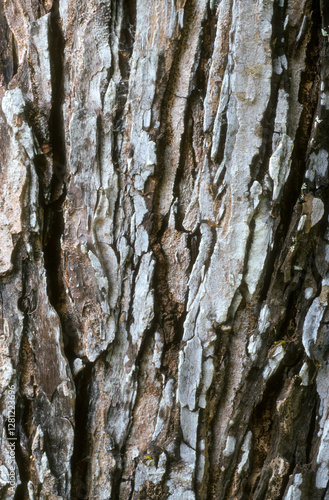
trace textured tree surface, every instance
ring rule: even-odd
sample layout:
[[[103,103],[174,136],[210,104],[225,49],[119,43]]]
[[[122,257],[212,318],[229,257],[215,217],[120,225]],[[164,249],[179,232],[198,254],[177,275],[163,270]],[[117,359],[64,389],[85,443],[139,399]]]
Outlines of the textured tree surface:
[[[329,499],[329,82],[329,6],[317,0],[0,0],[0,321],[0,389],[1,401],[0,493],[2,499],[162,499],[181,500],[204,499],[311,500]],[[15,393],[15,487],[10,481],[10,422],[7,397]]]

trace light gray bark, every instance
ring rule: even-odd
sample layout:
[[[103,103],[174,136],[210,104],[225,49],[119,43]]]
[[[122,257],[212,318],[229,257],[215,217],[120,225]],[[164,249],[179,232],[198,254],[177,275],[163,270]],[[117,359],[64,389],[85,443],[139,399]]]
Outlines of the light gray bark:
[[[0,498],[13,498],[9,474],[11,468],[8,406],[12,392],[16,396],[15,431],[15,498],[38,499],[269,499],[304,500],[329,498],[329,365],[328,360],[329,332],[328,120],[329,116],[328,61],[329,14],[318,0],[58,0],[0,0],[1,55],[0,116],[0,307],[2,316],[0,342],[1,445]]]

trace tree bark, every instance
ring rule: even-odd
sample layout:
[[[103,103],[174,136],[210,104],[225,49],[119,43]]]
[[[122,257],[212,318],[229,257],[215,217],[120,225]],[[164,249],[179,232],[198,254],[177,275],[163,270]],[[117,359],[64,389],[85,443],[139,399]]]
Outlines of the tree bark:
[[[329,135],[329,9],[318,0],[30,0],[0,0],[0,142],[0,321],[0,383],[1,405],[0,492],[3,499],[198,499],[317,500],[329,498],[329,307],[328,143]]]

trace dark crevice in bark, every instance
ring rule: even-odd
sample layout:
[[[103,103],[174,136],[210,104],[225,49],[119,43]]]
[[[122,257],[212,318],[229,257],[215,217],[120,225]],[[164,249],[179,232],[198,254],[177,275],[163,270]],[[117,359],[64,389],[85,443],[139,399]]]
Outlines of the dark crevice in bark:
[[[271,331],[276,335],[269,335],[267,341],[267,345],[268,349],[270,348],[272,343],[279,340],[284,342],[289,341],[294,338],[295,328],[295,320],[297,311],[297,307],[298,293],[297,294],[289,290],[284,297],[285,309],[284,316],[279,319],[281,320],[274,325],[272,325],[276,327]],[[300,339],[295,339],[299,343],[300,345]]]
[[[279,495],[281,496],[278,498],[284,498],[284,495],[288,485],[290,479],[296,466],[296,446],[293,452],[292,457],[289,464],[289,467],[286,473],[283,478],[282,483]]]
[[[0,2],[0,73],[2,77],[3,82],[6,88],[10,82],[17,72],[18,67],[17,46],[15,38],[8,24],[5,12],[4,6],[4,2]]]
[[[64,228],[64,222],[62,210],[62,206],[66,196],[65,176],[66,170],[65,166],[66,162],[64,127],[62,109],[64,90],[63,60],[64,56],[64,40],[60,26],[58,0],[53,5],[51,13],[49,40],[52,86],[52,107],[50,115],[49,129],[53,155],[53,172],[50,189],[50,203],[45,200],[43,186],[41,182],[40,190],[43,197],[42,204],[44,211],[43,244],[48,293],[50,302],[58,313],[64,330],[62,305],[65,301],[65,289],[63,281],[61,263],[61,238]]]
[[[221,404],[225,405],[225,401],[229,385],[228,381],[231,375],[229,361],[230,356],[229,341],[230,334],[219,326],[215,326],[217,334],[213,360],[214,366],[214,372],[212,384],[208,391],[204,422],[205,427],[204,434],[207,444],[208,449],[204,450],[207,454],[205,464],[205,477],[207,477],[207,498],[224,498],[219,492],[224,488],[223,477],[219,460],[219,452],[216,441],[217,432],[217,425],[220,413]]]
[[[173,298],[169,288],[167,276],[168,272],[168,265],[167,260],[161,245],[155,240],[152,245],[152,249],[156,259],[153,283],[153,287],[155,292],[154,303],[154,321],[163,332],[164,338],[164,344],[162,356],[162,367],[168,379],[172,375],[176,380],[179,347],[183,334],[183,324],[185,316],[182,315],[184,309],[182,305],[176,302]]]
[[[96,121],[96,153],[97,163],[98,173],[101,185],[103,184],[102,179],[102,152],[104,139],[103,128],[102,119],[100,115],[98,115]],[[97,194],[97,198],[95,206],[95,213],[96,211],[99,203],[100,193],[98,190]]]
[[[279,57],[284,55],[284,46],[282,42],[284,35],[283,27],[285,15],[285,9],[281,8],[278,2],[273,2],[272,30],[271,43],[272,55],[271,53],[273,67],[272,70],[271,91],[267,106],[260,124],[262,132],[262,142],[258,152],[253,159],[250,169],[251,173],[251,177],[250,186],[256,180],[260,183],[264,182],[264,178],[268,171],[269,163],[272,152],[272,142],[277,108],[278,94],[281,82],[283,82],[287,79],[286,70],[282,67],[282,75],[276,74],[274,66]]]
[[[24,489],[22,484],[21,484],[16,487],[16,488],[14,496],[14,500],[25,500],[26,496],[25,495]]]
[[[216,154],[213,160],[217,164],[221,165],[224,159],[225,148],[226,142],[227,132],[228,126],[227,113],[229,102],[229,97],[227,104],[221,114],[220,119],[220,135]],[[230,5],[229,25],[225,31],[225,43],[226,48],[225,53],[221,66],[221,70],[217,78],[219,79],[217,81],[219,86],[218,97],[218,102],[220,102],[222,87],[223,79],[227,68],[229,51],[230,44],[229,35],[231,29],[232,23],[232,1]],[[212,123],[209,132],[213,130],[214,123]],[[221,176],[225,174],[226,169],[224,168],[222,172]],[[223,179],[217,179],[217,185],[221,180]],[[215,23],[218,24],[218,18]],[[216,108],[218,108],[218,104],[217,105]],[[210,150],[209,153],[210,156]]]
[[[195,159],[195,154],[193,146],[193,118],[192,118],[194,102],[198,97],[198,91],[194,90],[186,101],[186,106],[184,118],[184,131],[180,145],[179,158],[179,164],[176,173],[173,191],[173,196],[174,200],[177,200],[177,213],[175,219],[175,227],[178,231],[185,232],[185,230],[183,226],[184,214],[181,207],[178,202],[181,198],[181,186],[185,179],[186,171],[186,162],[189,156],[189,151],[191,152],[193,160],[193,165],[189,173],[195,179],[197,168],[197,163]]]
[[[319,399],[316,390],[315,384],[313,384],[312,391],[313,392],[312,396],[314,400],[314,405],[312,410],[312,414],[310,420],[309,431],[307,436],[306,445],[306,456],[305,463],[311,466],[316,460],[319,449],[318,433],[319,429]],[[317,374],[317,369],[313,376],[313,382]]]
[[[52,181],[54,191],[57,184],[63,184],[63,178],[65,173],[64,168],[66,162],[65,139],[64,124],[62,107],[64,95],[64,38],[60,27],[59,6],[59,1],[55,0],[52,9],[51,14],[49,36],[49,47],[51,66],[52,105],[51,109],[49,126],[54,162],[58,162],[62,167],[63,170],[58,172],[54,168],[54,175]]]
[[[268,381],[261,400],[254,409],[250,422],[250,426],[253,436],[252,457],[252,461],[249,474],[249,481],[251,481],[251,490],[254,494],[253,498],[260,500],[265,495],[268,484],[267,469],[269,461],[271,457],[271,448],[273,441],[273,428],[274,418],[276,413],[275,408],[277,399],[283,385],[283,370],[279,369]]]
[[[61,240],[64,230],[64,219],[62,207],[66,197],[66,154],[64,121],[62,108],[64,96],[64,38],[61,28],[58,0],[55,0],[51,11],[49,37],[49,47],[51,70],[52,102],[49,123],[49,131],[52,150],[53,169],[49,192],[49,196],[46,195],[46,188],[40,176],[40,203],[44,211],[43,230],[43,242],[44,261],[47,283],[47,291],[50,303],[56,311],[61,322],[64,352],[70,364],[71,368],[75,357],[72,346],[72,333],[69,329],[66,307],[66,295],[63,277]],[[76,410],[75,415],[75,424],[79,429],[81,416]],[[81,388],[77,385],[77,407],[81,402]]]
[[[31,417],[32,411],[31,406],[31,402],[24,393],[23,383],[29,368],[29,356],[27,351],[28,341],[28,335],[30,319],[29,315],[37,308],[37,299],[35,287],[38,285],[34,283],[34,265],[27,253],[25,246],[22,245],[19,260],[21,261],[22,277],[22,294],[18,301],[18,308],[24,313],[22,335],[19,350],[19,359],[17,376],[19,383],[19,394],[16,406],[16,427],[17,431],[16,461],[22,483],[18,495],[23,493],[26,494],[28,481],[31,479],[29,458],[31,450],[29,444],[30,433],[28,428],[31,424]],[[33,352],[29,355],[33,356]]]
[[[74,450],[71,461],[72,479],[72,499],[88,498],[87,491],[89,482],[88,473],[90,466],[90,461],[91,439],[89,435],[88,422],[90,407],[90,392],[91,394],[90,381],[92,378],[92,365],[90,362],[77,376],[75,380],[76,390],[77,396],[75,410],[75,431]],[[86,491],[82,492],[83,488]]]
[[[203,112],[203,102],[205,97],[209,75],[209,61],[211,61],[214,45],[216,18],[211,15],[209,5],[208,8],[208,14],[203,21],[201,28],[201,51],[197,68],[193,78],[195,82],[191,93],[187,98],[184,119],[184,132],[182,137],[179,158],[180,160],[176,175],[173,192],[174,199],[180,200],[182,196],[181,193],[181,186],[186,175],[191,175],[195,181],[198,169],[202,168],[202,165],[198,166],[193,143],[194,136],[195,134],[199,142],[199,148],[202,149],[203,138],[203,134],[200,136],[201,127],[195,130],[193,116],[202,116]],[[182,224],[185,216],[182,212],[181,207],[177,207],[179,208],[176,220],[177,225],[176,229],[183,232],[185,231]],[[186,171],[186,163],[189,151],[191,151],[193,162],[193,166],[191,171]]]
[[[241,454],[241,448],[247,432],[250,430],[252,431],[252,443],[255,439],[255,431],[253,428],[253,417],[255,408],[259,407],[264,400],[264,396],[262,392],[263,386],[262,374],[257,370],[253,370],[249,375],[247,380],[237,389],[235,399],[233,405],[232,415],[234,415],[234,423],[230,426],[229,435],[236,437],[236,441],[234,453],[223,461],[225,468],[222,474],[222,481],[221,498],[231,498],[232,493],[235,489],[235,476],[239,457]],[[250,476],[250,467],[244,481],[246,490],[251,491]],[[252,452],[253,446],[252,444],[249,454],[249,460],[253,460]],[[260,434],[263,438],[263,433],[262,423],[257,419],[258,424],[262,430]],[[273,386],[279,392],[280,388],[274,381]],[[272,429],[274,418],[270,425],[270,431],[274,433]],[[269,439],[269,445],[273,442]],[[265,473],[268,468],[264,467]],[[273,377],[279,374],[277,372]],[[283,374],[281,378],[283,381]]]
[[[187,247],[189,248],[190,252],[190,263],[189,267],[187,271],[189,276],[190,276],[191,273],[199,254],[199,250],[202,237],[200,229],[199,225],[193,234],[189,233],[188,234]]]
[[[14,36],[14,34],[12,34],[12,45],[13,63],[13,77],[17,73],[19,61],[18,63],[18,52],[16,40]]]
[[[227,104],[221,114],[220,119],[220,133],[219,142],[216,155],[213,159],[216,163],[220,165],[222,162],[224,158],[225,149],[227,133],[228,124],[227,117],[228,104]]]
[[[278,456],[282,457],[288,462],[289,468],[281,480],[280,493],[280,499],[287,487],[290,476],[297,465],[302,466],[306,463],[304,449],[310,427],[310,418],[305,418],[302,408],[307,405],[313,407],[313,398],[314,390],[307,387],[301,388],[298,382],[295,382],[295,391],[288,395],[290,401],[286,407],[287,414],[276,408],[279,401],[285,401],[280,399],[284,393],[284,381],[293,381],[298,373],[297,364],[294,371],[289,371],[281,365],[278,372],[269,379],[261,401],[255,408],[251,422],[251,428],[254,438],[251,469],[249,475],[249,489],[254,492],[253,498],[263,498],[268,492],[270,475],[268,471],[271,460]],[[294,419],[292,424],[284,423],[290,418]],[[286,435],[288,428],[292,431]]]
[[[122,477],[123,470],[122,465],[118,465],[120,466],[117,466],[113,475],[112,480],[111,496],[108,500],[115,500],[120,498],[120,488]],[[125,452],[123,449],[121,454],[120,452],[120,456],[123,457]],[[121,460],[119,457],[116,464],[120,464]]]
[[[201,46],[201,52],[199,65],[197,70],[196,81],[196,87],[202,98],[203,101],[206,95],[210,67],[209,62],[213,57],[214,44],[216,36],[216,28],[218,20],[216,16],[212,14],[209,3],[208,2],[207,9],[207,13],[204,20],[202,25]],[[223,65],[226,66],[227,58]]]
[[[31,419],[26,415],[29,413],[29,409],[30,403],[25,396],[20,396],[16,406],[16,424],[17,439],[15,449],[15,457],[17,466],[19,471],[19,475],[22,483],[20,487],[22,493],[26,493],[28,481],[30,480],[30,468],[29,455],[30,451],[27,447],[28,439],[26,431],[26,423]]]
[[[129,89],[130,61],[134,46],[136,26],[136,0],[125,0],[122,2],[123,8],[123,22],[121,29],[119,41],[118,62],[121,75],[121,80],[117,83],[116,94],[116,112],[114,117],[112,156],[113,162],[116,167],[120,164],[120,138],[124,131],[125,119],[125,108],[127,101]],[[115,3],[112,6],[112,11],[115,12],[115,20],[118,14]]]
[[[157,145],[158,159],[158,163],[155,169],[155,176],[158,180],[158,185],[154,197],[154,215],[153,234],[157,235],[162,226],[163,218],[159,212],[160,193],[161,184],[166,165],[165,157],[167,144],[168,146],[175,131],[171,130],[170,117],[170,112],[171,106],[176,96],[175,89],[179,76],[177,69],[179,66],[179,62],[187,43],[190,32],[190,22],[194,13],[195,4],[194,0],[185,5],[184,14],[184,26],[179,39],[175,41],[173,48],[174,52],[171,66],[166,83],[165,90],[161,104],[160,116],[162,116],[161,127],[156,141]],[[186,108],[184,114],[184,120],[186,124]],[[179,164],[181,161],[181,157],[179,157]],[[185,142],[182,140],[181,145]]]
[[[318,34],[319,16],[319,12],[316,8],[313,12],[311,31],[311,36],[306,53],[306,67],[301,80],[299,101],[303,104],[303,108],[294,144],[291,163],[291,170],[288,178],[283,190],[282,199],[277,207],[281,215],[276,215],[275,211],[273,206],[273,218],[280,217],[280,225],[277,231],[275,232],[273,250],[269,252],[265,267],[266,271],[260,296],[260,300],[265,300],[271,285],[274,272],[274,268],[277,256],[280,250],[282,239],[286,237],[289,229],[292,213],[299,196],[300,196],[306,168],[306,157],[309,145],[309,141],[318,100],[319,86],[318,76],[319,68]]]
[[[122,77],[124,81],[129,79],[130,71],[130,63],[129,61],[132,55],[135,38],[136,24],[136,19],[137,11],[136,0],[124,0],[123,5],[123,25],[121,29],[119,44],[119,64]]]
[[[315,4],[312,14],[312,20],[310,29],[311,33],[310,40],[307,47],[306,54],[305,70],[302,74],[300,87],[299,100],[303,107],[302,113],[296,135],[292,157],[292,168],[284,190],[283,201],[281,212],[283,214],[286,207],[286,220],[291,216],[293,207],[297,200],[301,192],[301,187],[304,181],[304,177],[306,168],[306,159],[309,147],[309,141],[314,120],[315,113],[317,106],[320,88],[319,67],[320,63],[318,27],[320,23],[320,13]],[[288,204],[288,198],[291,200]]]
[[[314,402],[313,405],[312,414],[310,419],[309,430],[306,441],[305,462],[307,464],[311,464],[315,458],[318,450],[315,450],[314,447],[316,439],[315,437],[318,435],[318,429],[319,425],[318,420],[318,416],[319,404],[317,400],[316,390],[314,384],[312,388]]]

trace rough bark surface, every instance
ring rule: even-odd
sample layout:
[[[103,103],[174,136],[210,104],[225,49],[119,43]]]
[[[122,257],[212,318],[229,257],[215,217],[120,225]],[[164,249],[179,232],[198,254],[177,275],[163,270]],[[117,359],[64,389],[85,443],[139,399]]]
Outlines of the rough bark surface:
[[[0,493],[2,499],[191,499],[320,500],[329,498],[329,197],[328,170],[329,142],[329,6],[315,0],[0,0],[0,321],[0,405]],[[16,399],[16,431],[15,494],[10,484],[8,393],[13,386]]]

